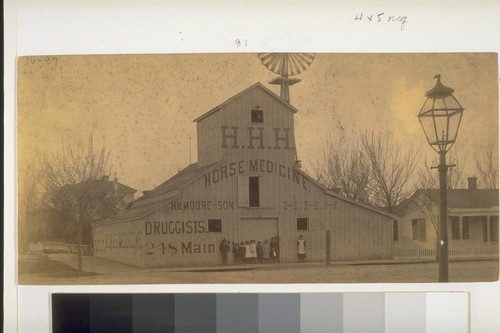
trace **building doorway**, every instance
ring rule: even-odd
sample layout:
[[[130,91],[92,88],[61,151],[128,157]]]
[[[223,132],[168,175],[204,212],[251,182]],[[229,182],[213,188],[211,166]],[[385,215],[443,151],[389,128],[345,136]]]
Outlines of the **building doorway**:
[[[270,241],[272,237],[278,237],[278,219],[268,218],[242,218],[240,221],[239,241],[242,242],[253,240],[262,242],[266,240]]]

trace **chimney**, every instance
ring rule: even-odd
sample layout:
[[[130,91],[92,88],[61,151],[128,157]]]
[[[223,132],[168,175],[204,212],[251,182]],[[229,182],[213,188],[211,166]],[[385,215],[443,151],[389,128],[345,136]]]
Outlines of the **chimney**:
[[[468,189],[471,190],[477,190],[477,177],[469,177],[467,178],[468,182]]]
[[[362,202],[367,203],[368,201],[368,192],[366,190],[362,189],[359,193],[357,199]]]
[[[103,181],[108,181],[109,180],[109,176],[105,175],[103,175],[101,179]]]

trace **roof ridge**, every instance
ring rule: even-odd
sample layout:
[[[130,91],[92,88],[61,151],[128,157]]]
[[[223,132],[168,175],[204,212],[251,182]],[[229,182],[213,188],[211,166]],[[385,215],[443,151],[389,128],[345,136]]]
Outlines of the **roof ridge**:
[[[287,107],[291,109],[295,113],[299,112],[294,106],[284,100],[279,96],[266,87],[260,82],[256,82],[256,83],[237,93],[216,106],[200,116],[194,119],[193,122],[197,122],[202,119],[212,114],[217,111],[225,105],[229,103],[249,91],[258,87],[262,89]]]

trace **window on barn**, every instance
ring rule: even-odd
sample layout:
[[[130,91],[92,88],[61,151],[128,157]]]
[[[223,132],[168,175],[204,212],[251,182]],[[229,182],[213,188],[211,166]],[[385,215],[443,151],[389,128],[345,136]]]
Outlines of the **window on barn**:
[[[490,216],[490,241],[499,241],[499,216]]]
[[[238,178],[238,206],[241,207],[249,207],[249,179],[247,176],[239,175]]]
[[[220,219],[208,219],[208,232],[222,232],[222,220]]]
[[[424,218],[420,218],[422,219],[412,219],[412,239],[415,240],[422,241],[426,241],[426,222]]]
[[[297,218],[297,230],[301,231],[305,231],[309,230],[309,219],[307,218]]]
[[[452,216],[451,219],[451,226],[452,240],[459,240],[460,238],[460,218],[455,216]]]
[[[251,122],[254,123],[263,123],[263,110],[251,110]]]
[[[259,177],[249,177],[248,188],[249,186],[249,207],[258,207],[260,206],[259,187]]]
[[[398,241],[399,237],[399,231],[398,224],[398,220],[393,220],[393,241]]]

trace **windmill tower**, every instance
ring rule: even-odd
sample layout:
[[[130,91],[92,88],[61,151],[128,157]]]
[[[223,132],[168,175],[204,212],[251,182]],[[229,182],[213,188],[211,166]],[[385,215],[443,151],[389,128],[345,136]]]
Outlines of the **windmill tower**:
[[[289,86],[293,85],[301,81],[300,79],[290,77],[298,74],[306,70],[310,66],[314,59],[316,53],[258,53],[258,56],[264,66],[274,73],[280,75],[280,77],[274,79],[269,82],[271,84],[280,85],[281,88],[280,97],[287,102],[290,103],[290,99]]]

